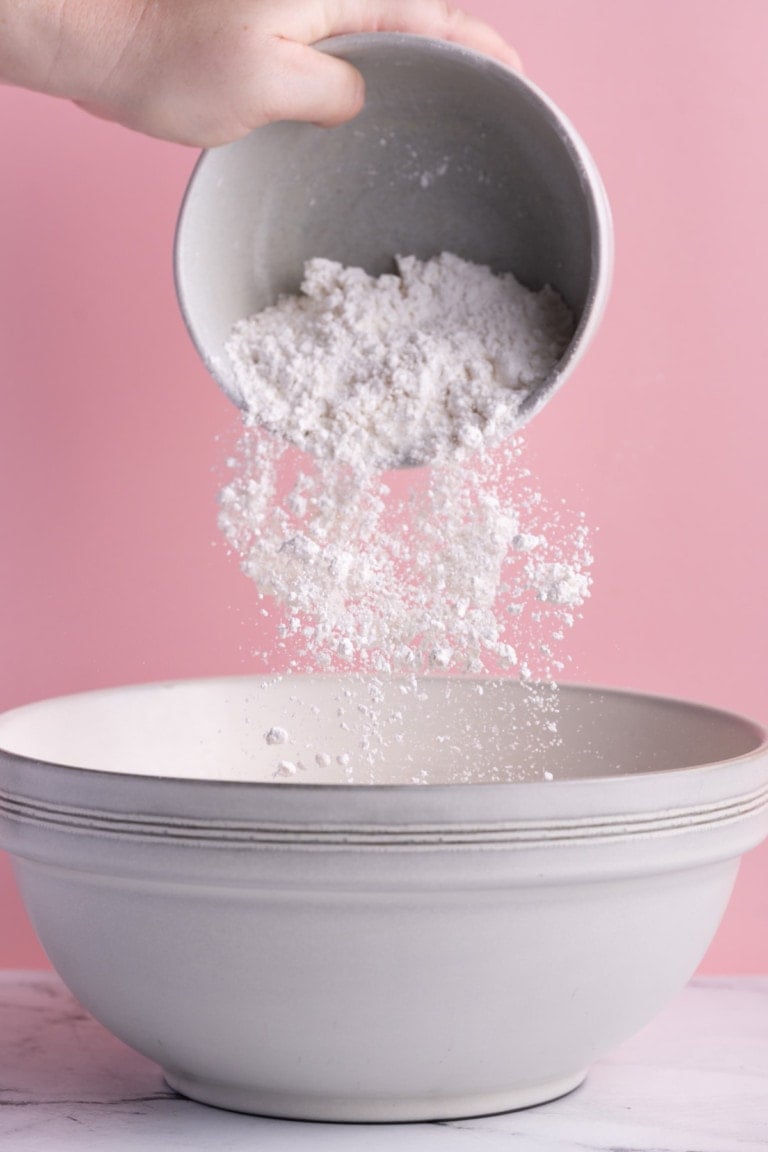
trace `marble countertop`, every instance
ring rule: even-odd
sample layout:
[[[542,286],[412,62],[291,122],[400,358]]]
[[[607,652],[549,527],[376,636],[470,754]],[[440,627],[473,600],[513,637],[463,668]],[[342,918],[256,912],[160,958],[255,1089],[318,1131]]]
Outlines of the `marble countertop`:
[[[0,1147],[5,1152],[129,1152],[381,1152],[573,1152],[768,1152],[768,977],[696,979],[652,1024],[593,1068],[585,1084],[565,1098],[537,1108],[488,1118],[427,1124],[380,1126],[337,1125],[276,1121],[221,1111],[179,1098],[164,1085],[159,1068],[112,1037],[77,1004],[55,976],[47,973],[0,972]]]

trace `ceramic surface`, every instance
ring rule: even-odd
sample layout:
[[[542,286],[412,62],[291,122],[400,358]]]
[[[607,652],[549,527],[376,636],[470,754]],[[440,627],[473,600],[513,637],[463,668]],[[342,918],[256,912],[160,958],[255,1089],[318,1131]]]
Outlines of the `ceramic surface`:
[[[163,1066],[169,1083],[196,1099],[246,1111],[293,1118],[392,1121],[477,1115],[549,1100],[578,1085],[591,1063],[646,1022],[695,971],[726,906],[741,855],[768,832],[768,758],[763,730],[738,716],[671,700],[575,687],[560,690],[561,743],[547,758],[554,781],[450,783],[473,767],[468,746],[448,756],[442,737],[493,721],[523,774],[542,752],[535,740],[520,739],[519,711],[525,692],[513,681],[486,684],[425,680],[410,723],[414,737],[409,753],[443,783],[414,787],[401,741],[393,741],[379,785],[345,785],[339,768],[316,767],[316,783],[284,784],[273,780],[275,750],[263,740],[268,727],[284,724],[292,755],[337,751],[350,736],[337,715],[342,702],[355,707],[348,682],[331,677],[270,682],[236,678],[111,690],[29,706],[0,717],[0,839],[13,855],[30,916],[56,968],[84,1005],[122,1039]],[[489,764],[478,759],[478,780],[489,780]]]
[[[362,267],[372,274],[392,271],[395,254],[428,258],[447,250],[500,271],[511,271],[530,289],[553,284],[573,310],[578,324],[573,340],[555,370],[525,402],[523,416],[529,418],[574,369],[600,321],[609,289],[613,258],[611,216],[600,176],[585,146],[564,114],[526,79],[490,59],[453,44],[395,33],[347,35],[324,42],[324,50],[353,62],[366,77],[366,108],[353,122],[330,130],[288,121],[258,129],[242,140],[204,153],[192,177],[179,220],[175,257],[177,292],[188,329],[209,370],[236,403],[241,401],[222,354],[233,323],[276,302],[279,294],[299,291],[304,261],[319,256]]]
[[[83,1011],[52,973],[0,973],[3,1026],[0,1042],[0,1127],[0,1146],[13,1152],[245,1152],[451,1152],[463,1143],[479,1152],[668,1152],[765,1152],[768,1123],[768,977],[713,978],[695,981],[663,1011],[656,1021],[593,1067],[581,1089],[544,1107],[485,1118],[435,1124],[352,1127],[287,1122],[242,1115],[202,1106],[177,1096],[163,1084],[160,1069],[118,1042]]]

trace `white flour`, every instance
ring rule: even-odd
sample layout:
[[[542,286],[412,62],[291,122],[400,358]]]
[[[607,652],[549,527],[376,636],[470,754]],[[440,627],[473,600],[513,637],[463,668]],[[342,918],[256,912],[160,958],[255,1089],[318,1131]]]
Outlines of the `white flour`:
[[[446,255],[423,264],[411,257],[397,261],[401,275],[378,278],[322,260],[307,264],[303,296],[289,298],[235,328],[228,349],[246,406],[245,429],[220,501],[220,526],[262,598],[271,596],[281,607],[285,660],[292,671],[342,670],[377,677],[402,675],[404,691],[418,691],[418,673],[512,674],[530,686],[531,717],[550,744],[557,738],[554,680],[564,667],[561,643],[590,587],[588,534],[580,516],[548,508],[522,461],[522,441],[515,434],[519,404],[562,354],[573,324],[561,299],[549,289],[533,294],[513,280]],[[386,736],[386,719],[377,712],[374,696],[360,742],[360,762],[371,766]],[[294,779],[306,766],[275,756],[275,776]],[[383,475],[384,467],[426,459],[435,467]],[[267,745],[283,744],[286,733],[277,725],[264,734]],[[349,779],[357,779],[345,753]]]
[[[561,355],[572,333],[572,315],[550,287],[536,293],[526,290],[510,275],[496,276],[488,269],[446,254],[424,263],[413,257],[397,258],[398,275],[373,276],[320,258],[307,262],[301,295],[283,298],[279,304],[237,325],[227,346],[234,378],[251,420],[318,457],[370,471],[406,464],[440,463],[500,442],[515,430],[518,407],[531,388],[545,378]]]

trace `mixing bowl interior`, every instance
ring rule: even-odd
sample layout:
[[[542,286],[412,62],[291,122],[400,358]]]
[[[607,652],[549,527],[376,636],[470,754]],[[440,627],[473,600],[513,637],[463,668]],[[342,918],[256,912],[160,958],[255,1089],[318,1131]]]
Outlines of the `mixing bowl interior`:
[[[543,702],[514,680],[480,681],[438,678],[423,679],[414,690],[405,683],[331,677],[229,678],[120,688],[45,701],[0,716],[0,749],[39,761],[127,774],[177,778],[273,782],[283,761],[296,766],[295,783],[480,783],[541,778],[545,770],[561,781],[663,771],[734,759],[760,747],[763,732],[748,720],[691,703],[567,685]],[[546,726],[556,722],[556,734]]]

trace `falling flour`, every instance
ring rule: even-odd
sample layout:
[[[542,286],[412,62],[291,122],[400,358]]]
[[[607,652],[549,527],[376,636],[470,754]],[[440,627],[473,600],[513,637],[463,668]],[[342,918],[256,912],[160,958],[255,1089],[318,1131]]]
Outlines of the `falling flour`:
[[[359,765],[374,766],[387,740],[387,719],[376,706],[376,684],[397,675],[405,692],[418,692],[418,676],[427,672],[516,677],[530,689],[530,722],[539,725],[544,743],[556,741],[556,678],[564,668],[563,641],[589,591],[591,558],[583,517],[546,504],[524,462],[519,413],[527,395],[552,370],[572,335],[572,316],[554,290],[531,292],[514,280],[446,254],[429,261],[398,258],[398,273],[377,278],[323,259],[307,262],[302,291],[236,326],[227,345],[232,374],[244,403],[244,428],[220,502],[220,526],[261,598],[270,597],[280,606],[282,643],[289,671],[340,671],[367,677],[373,686],[362,729],[357,715]],[[295,778],[305,763],[276,758],[276,778]],[[277,724],[265,733],[265,744],[280,746],[287,736]],[[347,779],[359,779],[348,753],[344,753]],[[314,758],[321,769],[331,764],[330,749]],[[387,472],[400,465],[428,463],[434,467]],[[339,729],[351,728],[340,707]]]

